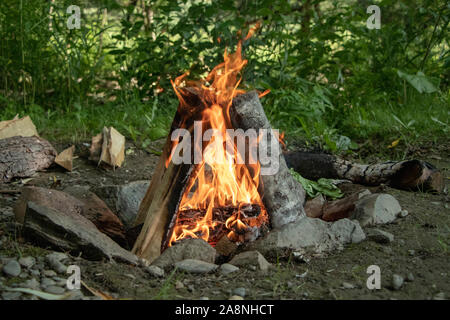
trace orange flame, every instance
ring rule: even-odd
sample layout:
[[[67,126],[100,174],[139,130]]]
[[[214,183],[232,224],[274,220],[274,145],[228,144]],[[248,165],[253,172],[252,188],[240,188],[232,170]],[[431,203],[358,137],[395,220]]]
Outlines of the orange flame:
[[[211,237],[211,232],[217,228],[223,228],[231,240],[242,241],[240,234],[252,227],[268,223],[268,216],[258,191],[260,167],[259,162],[252,165],[239,164],[242,156],[238,152],[234,142],[226,133],[227,129],[231,128],[229,112],[234,97],[246,91],[237,88],[241,80],[239,73],[248,61],[242,58],[242,41],[239,41],[236,52],[229,55],[225,49],[224,62],[215,67],[204,80],[196,83],[196,89],[199,96],[207,107],[202,112],[202,127],[217,130],[203,149],[203,158],[190,178],[180,202],[174,228],[168,243],[169,247],[175,242],[184,238],[201,238],[214,245],[214,241]],[[187,74],[177,77],[172,84],[180,102],[180,106],[188,106],[183,94],[183,90],[179,90]],[[260,212],[256,219],[248,219],[241,209],[250,205],[256,205],[260,208]],[[223,207],[232,208],[233,212],[225,221],[215,218],[214,209]],[[180,213],[188,210],[196,210],[201,213],[187,220],[180,218]],[[245,40],[250,38],[260,24],[250,30]],[[170,162],[176,146],[176,142],[172,146],[172,153],[167,160],[166,165]],[[227,147],[230,143],[234,146],[231,153]]]

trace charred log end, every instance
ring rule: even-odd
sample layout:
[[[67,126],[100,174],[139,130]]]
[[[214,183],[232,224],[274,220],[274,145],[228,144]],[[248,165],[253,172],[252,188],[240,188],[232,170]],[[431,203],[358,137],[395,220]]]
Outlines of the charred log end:
[[[390,181],[390,185],[396,188],[410,190],[419,190],[437,193],[441,193],[444,189],[445,186],[442,174],[438,169],[428,162],[417,160],[412,160],[410,161],[405,161],[402,166],[392,177]]]
[[[288,168],[292,168],[299,173],[304,177],[311,180],[317,180],[320,178],[325,178],[334,179],[339,177],[339,176],[335,168],[336,158],[332,155],[327,154],[323,153],[305,152],[299,151],[292,151],[290,152],[284,152],[283,154]]]

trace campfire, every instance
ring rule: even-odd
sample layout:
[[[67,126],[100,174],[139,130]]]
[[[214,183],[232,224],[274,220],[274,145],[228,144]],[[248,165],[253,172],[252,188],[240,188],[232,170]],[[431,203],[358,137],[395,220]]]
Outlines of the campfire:
[[[196,108],[188,103],[186,97],[194,92],[202,101],[201,122],[202,137],[208,128],[214,132],[210,140],[194,147],[194,152],[201,152],[202,159],[200,163],[196,165],[190,176],[172,224],[171,235],[167,240],[167,245],[171,246],[176,241],[186,238],[201,238],[213,245],[223,236],[237,242],[243,242],[247,239],[253,239],[257,237],[260,228],[268,224],[268,215],[258,190],[260,179],[260,165],[257,160],[254,165],[250,164],[243,164],[242,157],[232,137],[227,134],[227,129],[232,129],[229,111],[234,97],[244,92],[236,88],[239,84],[238,75],[247,62],[241,58],[241,41],[235,53],[229,55],[225,51],[224,62],[215,67],[203,81],[193,82],[184,81],[186,74],[182,75],[173,82],[173,87],[180,101],[180,108],[187,110]],[[167,159],[166,167],[180,144],[174,141],[171,156]],[[189,86],[190,91],[182,90],[185,85]]]
[[[214,68],[205,79],[195,81],[187,80],[189,73],[184,74],[172,81],[173,88],[179,100],[179,106],[159,164],[146,196],[141,205],[136,224],[145,223],[132,251],[151,261],[167,248],[186,238],[201,238],[213,246],[224,236],[238,245],[254,240],[268,231],[271,225],[279,226],[302,214],[304,195],[302,188],[289,174],[281,153],[278,131],[271,129],[258,98],[266,93],[246,92],[238,87],[241,81],[239,74],[247,62],[242,56],[242,39],[233,53],[224,52],[224,61]],[[261,155],[272,157],[278,169],[263,176],[262,171],[269,169],[261,166]],[[248,39],[258,26],[254,26],[244,40]],[[247,123],[248,119],[257,119],[258,123]],[[278,221],[280,216],[287,216],[286,221]],[[243,97],[241,101],[235,99]]]

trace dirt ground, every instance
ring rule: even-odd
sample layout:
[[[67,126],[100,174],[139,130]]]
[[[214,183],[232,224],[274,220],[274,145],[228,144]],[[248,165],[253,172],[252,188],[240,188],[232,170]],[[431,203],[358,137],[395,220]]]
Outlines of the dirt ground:
[[[308,263],[301,263],[288,260],[270,261],[275,267],[266,274],[244,269],[226,276],[215,274],[197,276],[180,272],[168,272],[164,278],[153,278],[141,268],[114,263],[80,260],[82,280],[90,286],[120,299],[198,299],[206,297],[210,299],[228,299],[235,288],[244,287],[246,291],[245,299],[415,299],[450,298],[450,256],[448,247],[450,242],[450,202],[447,194],[436,195],[419,192],[402,191],[383,186],[367,188],[373,192],[386,192],[397,198],[403,209],[407,209],[410,215],[378,228],[394,234],[395,238],[391,244],[379,244],[368,240],[347,246],[343,251],[332,253],[325,257],[314,259]],[[158,158],[156,154],[137,149],[131,143],[127,143],[127,154],[124,166],[115,170],[98,168],[81,156],[74,161],[74,170],[70,174],[55,166],[29,179],[0,186],[0,190],[19,190],[25,184],[61,189],[69,185],[95,186],[126,183],[137,180],[150,180]],[[0,257],[17,257],[18,253],[34,255],[45,255],[47,251],[34,246],[20,237],[13,223],[13,217],[0,219],[0,238],[6,239],[0,247]],[[415,153],[410,156],[429,161],[442,170],[448,188],[450,177],[450,146],[443,145],[436,149],[429,149],[425,154]],[[367,268],[371,265],[378,265],[381,270],[381,290],[370,290],[366,288]],[[5,210],[11,208],[19,195],[0,193],[0,209]],[[406,277],[410,272],[414,280],[405,282],[399,290],[393,290],[391,286],[393,273]],[[345,192],[366,187],[355,185],[343,188]],[[70,145],[54,143],[59,152]],[[83,154],[84,146],[80,143],[75,154]],[[157,150],[162,146],[160,140],[151,147]]]

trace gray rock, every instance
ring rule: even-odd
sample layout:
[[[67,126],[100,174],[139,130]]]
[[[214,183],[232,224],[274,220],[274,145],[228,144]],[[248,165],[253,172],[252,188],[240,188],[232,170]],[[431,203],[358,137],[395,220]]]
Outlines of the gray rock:
[[[20,292],[6,291],[2,293],[2,299],[7,300],[18,300],[22,295],[22,293]]]
[[[246,289],[242,287],[240,287],[235,289],[234,289],[232,293],[234,294],[232,295],[242,296],[240,297],[245,297],[246,293]]]
[[[345,289],[354,289],[355,287],[356,286],[352,284],[347,282],[343,282],[342,284],[342,288]]]
[[[29,271],[31,275],[35,277],[39,277],[41,273],[40,272],[39,270],[32,269]]]
[[[125,185],[117,186],[114,185],[110,186],[104,186],[92,189],[102,200],[106,202],[108,206],[114,210],[127,229],[133,226],[134,221],[136,218],[140,204],[145,195],[150,184],[150,181],[144,180],[140,181],[135,181]]]
[[[47,278],[42,278],[41,282],[41,286],[43,287],[54,286],[56,285],[56,283],[53,279]]]
[[[41,271],[44,270],[45,266],[43,262],[39,262],[35,264],[32,268],[32,269]],[[40,257],[37,259],[41,258],[43,257]]]
[[[250,267],[252,266],[259,270],[263,271],[264,272],[268,270],[271,266],[271,265],[264,257],[260,252],[256,251],[246,251],[235,256],[229,263],[235,266],[242,267]],[[318,219],[310,218],[311,219],[317,220]]]
[[[414,281],[414,276],[412,272],[408,272],[407,277],[406,275],[406,280],[410,282]]]
[[[178,269],[186,272],[200,274],[209,273],[215,271],[218,267],[217,265],[199,260],[191,259],[186,259],[175,263],[175,265]]]
[[[240,296],[234,295],[232,296],[227,300],[244,300],[244,298]]]
[[[33,278],[24,282],[21,286],[25,288],[29,288],[31,289],[38,290],[40,286],[39,280],[38,282],[35,278]]]
[[[399,290],[402,286],[404,282],[404,278],[401,276],[397,274],[394,274],[392,280],[392,288],[395,290]]]
[[[227,275],[231,273],[235,272],[239,270],[239,268],[231,264],[225,263],[226,264],[222,264],[219,268],[219,272],[223,275]]]
[[[85,299],[85,297],[81,291],[82,290],[70,290],[68,293],[67,298],[65,299],[70,300],[81,300]]]
[[[200,297],[199,300],[210,300],[209,297],[205,297],[207,296],[203,297]]]
[[[446,299],[446,295],[445,292],[441,292],[437,293],[437,294],[433,296],[432,300],[444,300]]]
[[[43,273],[44,276],[48,277],[52,277],[57,276],[57,273],[53,270],[44,270]]]
[[[145,269],[151,276],[156,277],[164,277],[164,273],[165,274],[163,269],[157,266],[151,265],[147,267],[145,267]]]
[[[210,245],[202,239],[185,239],[174,245],[166,249],[152,264],[161,268],[165,268],[173,265],[177,262],[187,259],[192,259],[199,260],[210,263],[214,263],[216,255],[216,250]]]
[[[57,286],[66,287],[67,283],[67,279],[65,278],[57,277],[53,277],[54,282],[55,280],[55,285]]]
[[[409,213],[408,212],[407,210],[401,210],[401,211],[398,216],[402,218],[406,217]]]
[[[26,217],[24,223],[24,234],[51,245],[65,251],[82,252],[84,257],[88,259],[98,260],[105,258],[111,259],[136,265],[138,260],[135,255],[121,247],[110,238],[99,231],[93,223],[78,213],[74,212],[70,213],[59,211],[38,205],[31,201],[27,204]]]
[[[57,252],[53,252],[55,253],[47,254],[45,258],[49,266],[58,273],[63,274],[65,274],[67,270],[67,266],[66,266],[60,261],[69,258],[63,253]]]
[[[21,267],[19,263],[15,260],[13,259],[9,261],[3,266],[2,270],[7,276],[14,277],[18,277],[21,272]]]
[[[61,287],[52,285],[47,287],[43,290],[48,293],[57,295],[61,295],[65,293],[65,289]]]
[[[378,229],[369,229],[366,234],[368,239],[378,243],[385,244],[386,244],[390,243],[394,241],[394,235],[388,232]]]
[[[352,214],[351,219],[355,219],[359,221],[362,227],[373,225],[390,223],[395,220],[397,216],[402,210],[397,200],[392,196],[388,194],[380,194],[376,193],[364,197],[358,200],[355,204],[355,209]]]
[[[359,192],[358,193],[358,199],[360,199],[364,197],[373,194],[369,191],[371,190],[365,189],[364,189]]]
[[[319,253],[343,248],[345,244],[362,242],[365,238],[365,234],[357,221],[353,221],[345,218],[334,222],[326,222],[320,219],[304,217],[277,230],[273,230],[264,237],[249,245],[250,249],[259,250],[262,254],[275,257],[293,250],[302,252],[306,251],[315,253]]]
[[[20,265],[28,269],[33,267],[36,261],[37,260],[33,257],[29,256],[28,257],[24,257],[20,258],[18,262],[19,262]]]

